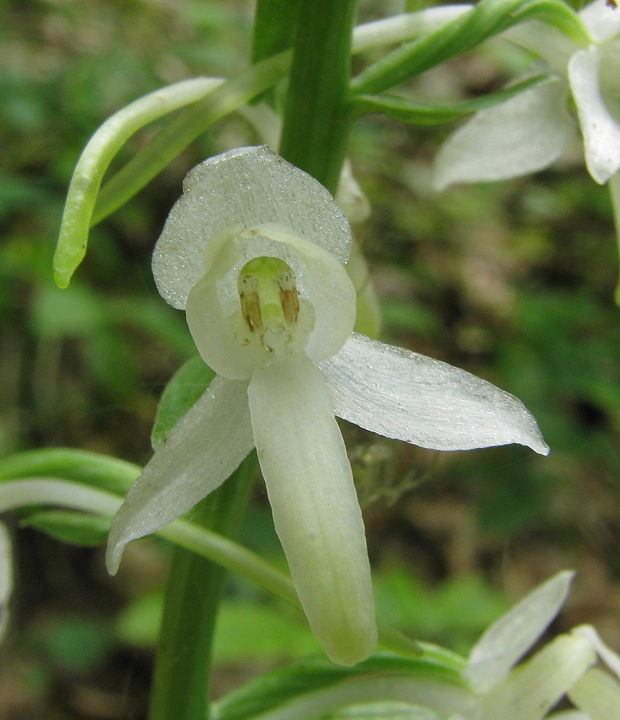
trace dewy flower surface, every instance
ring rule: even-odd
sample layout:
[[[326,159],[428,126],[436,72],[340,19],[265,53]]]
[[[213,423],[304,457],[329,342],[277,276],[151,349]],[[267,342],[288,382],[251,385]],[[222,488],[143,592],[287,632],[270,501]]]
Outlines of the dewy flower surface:
[[[236,149],[206,161],[187,174],[183,195],[172,210],[154,252],[153,269],[159,291],[171,305],[186,310],[188,323],[200,355],[218,374],[206,392],[171,431],[128,494],[113,523],[108,545],[108,567],[115,572],[127,542],[155,531],[189,509],[225,481],[252,448],[256,447],[275,523],[300,600],[312,628],[332,659],[351,664],[370,654],[376,642],[376,627],[364,528],[346,451],[334,414],[372,431],[434,449],[451,450],[520,443],[544,455],[549,451],[532,416],[517,398],[470,374],[424,356],[377,342],[352,332],[355,319],[355,293],[344,267],[352,248],[349,224],[329,193],[310,176],[287,163],[264,146]]]

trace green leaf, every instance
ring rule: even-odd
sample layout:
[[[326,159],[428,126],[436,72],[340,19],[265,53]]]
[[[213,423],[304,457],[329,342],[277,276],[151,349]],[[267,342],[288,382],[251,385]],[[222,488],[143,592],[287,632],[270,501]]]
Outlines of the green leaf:
[[[289,68],[292,53],[285,51],[245,70],[221,85],[206,98],[183,110],[159,131],[157,135],[131,160],[125,165],[102,187],[92,215],[92,225],[96,224],[120,207],[138,192],[189,145],[213,124],[263,93],[282,79]],[[67,280],[79,262],[67,267],[66,274]]]
[[[496,92],[488,94],[478,98],[458,103],[442,105],[429,105],[421,104],[407,98],[389,95],[362,95],[354,97],[353,104],[355,112],[361,114],[382,113],[394,119],[414,125],[436,125],[448,122],[504,102],[510,98],[536,85],[556,80],[551,75],[538,75]]]
[[[215,375],[214,371],[205,364],[200,357],[195,356],[182,365],[172,378],[165,388],[160,401],[151,435],[151,442],[155,449],[162,444],[166,436],[176,423],[192,406],[196,402],[206,389]]]
[[[485,40],[523,21],[533,19],[543,20],[553,25],[584,47],[589,44],[590,38],[578,15],[561,0],[482,0],[472,9],[426,36],[397,48],[369,67],[354,79],[351,90],[356,94],[373,94],[395,86],[457,55],[470,51]]]
[[[78,545],[94,546],[102,544],[106,541],[110,526],[110,518],[78,512],[63,510],[45,510],[35,512],[21,519],[20,524],[25,527],[31,527],[41,531],[57,540]]]
[[[442,682],[451,687],[464,686],[459,674],[450,663],[443,663],[440,655],[430,652],[414,659],[384,653],[378,654],[352,667],[339,666],[322,657],[312,657],[262,676],[222,699],[213,706],[212,720],[248,720],[274,710],[293,700],[360,679],[378,674],[390,674],[403,678],[408,677]]]
[[[0,483],[20,478],[39,477],[51,477],[78,482],[85,485],[123,495],[138,476],[142,468],[138,466],[120,459],[96,453],[68,448],[51,448],[53,449],[30,450],[0,459]]]

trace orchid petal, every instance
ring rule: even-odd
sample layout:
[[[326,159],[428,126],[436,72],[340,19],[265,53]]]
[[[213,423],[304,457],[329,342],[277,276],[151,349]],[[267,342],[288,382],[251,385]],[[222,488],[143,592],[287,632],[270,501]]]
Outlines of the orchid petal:
[[[343,440],[335,420],[323,378],[309,359],[301,355],[287,361],[256,369],[247,390],[256,446],[273,514],[275,527],[285,552],[294,583],[310,625],[332,659],[343,664],[352,664],[363,659],[372,651],[376,642],[376,628],[371,584],[363,521]]]
[[[264,223],[274,223],[292,229],[295,234],[329,251],[343,264],[348,259],[352,242],[348,222],[328,191],[310,175],[291,165],[264,146],[236,149],[209,159],[189,172],[184,182],[184,193],[171,210],[153,255],[153,271],[160,294],[174,307],[184,308],[190,290],[207,270],[204,257],[211,243],[233,228],[248,229]]]
[[[547,712],[575,683],[595,661],[595,654],[588,640],[582,637],[562,635],[549,643],[524,664],[511,671],[504,682],[495,687],[481,702],[483,710],[481,717],[488,720],[541,720]]]
[[[598,633],[592,626],[586,625],[577,627],[573,630],[573,634],[580,635],[589,639],[595,651],[600,658],[616,675],[620,680],[620,656],[616,653],[603,642]]]
[[[607,0],[595,0],[579,12],[579,16],[586,26],[593,37],[598,42],[602,42],[611,38],[620,33],[620,15],[615,7],[611,7]]]
[[[407,350],[384,344],[354,333],[341,350],[332,358],[319,365],[326,378],[336,415],[381,435],[406,441],[427,448],[441,450],[461,450],[513,443],[523,444],[542,454],[547,454],[549,450],[533,417],[516,397],[467,372],[447,364]]]
[[[246,393],[247,383],[229,381],[216,377],[202,396],[174,427],[130,489],[123,504],[114,518],[109,536],[106,560],[109,572],[113,574],[117,571],[125,545],[132,540],[154,532],[188,510],[224,482],[251,450],[253,443]]]
[[[542,634],[560,610],[568,594],[574,573],[570,571],[562,571],[538,587],[507,612],[483,634],[471,652],[465,674],[477,692],[486,692],[499,683],[507,674],[510,669],[525,653]]]
[[[586,165],[591,176],[599,183],[606,183],[620,168],[620,123],[610,112],[601,93],[599,78],[600,50],[595,45],[577,52],[572,56],[568,66],[569,79],[572,92],[577,108],[584,140]]]
[[[448,139],[440,149],[435,161],[434,185],[438,189],[442,189],[453,183],[462,182],[491,181],[514,177],[542,169],[558,159],[569,145],[575,135],[575,124],[566,107],[566,85],[558,79],[554,79],[525,91],[503,103],[478,113]]]
[[[577,707],[585,712],[593,720],[618,720],[620,716],[620,685],[612,676],[597,668],[593,668],[586,672],[570,690],[568,694],[570,699]]]

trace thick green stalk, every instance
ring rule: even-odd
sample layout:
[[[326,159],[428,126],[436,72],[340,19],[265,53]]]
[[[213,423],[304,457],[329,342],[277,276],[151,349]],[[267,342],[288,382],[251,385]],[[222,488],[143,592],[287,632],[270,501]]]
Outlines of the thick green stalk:
[[[292,45],[292,36],[291,29],[296,26],[298,10],[301,4],[300,0],[257,0],[256,5],[252,42],[252,62],[257,63],[288,48]]]
[[[284,122],[280,152],[285,159],[314,176],[333,193],[336,189],[347,145],[351,121],[348,105],[350,74],[351,37],[355,18],[356,0],[313,0],[301,4],[293,49],[293,61],[284,114]]]
[[[150,703],[149,720],[206,720],[208,716],[212,641],[218,609],[226,575],[224,568],[190,551],[177,547],[174,552],[167,588]],[[256,464],[256,455],[252,453],[222,487],[196,506],[191,517],[192,521],[229,537],[236,535],[241,522]]]

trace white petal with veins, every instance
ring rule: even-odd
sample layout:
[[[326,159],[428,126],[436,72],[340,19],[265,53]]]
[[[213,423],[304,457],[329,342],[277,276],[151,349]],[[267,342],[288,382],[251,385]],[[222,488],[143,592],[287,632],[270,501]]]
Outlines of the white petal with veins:
[[[114,518],[109,536],[106,560],[109,572],[115,573],[120,562],[124,546],[132,540],[154,532],[190,509],[227,479],[254,446],[247,403],[247,383],[231,381],[216,377],[202,396],[174,427],[130,489],[123,504]]]
[[[285,552],[294,583],[310,625],[332,659],[343,664],[352,664],[367,656],[376,644],[375,616],[363,521],[343,440],[333,415],[327,390],[321,374],[307,357],[297,356],[289,361],[255,370],[248,389],[248,394],[256,447],[273,514],[275,526]]]
[[[336,415],[378,434],[407,441],[425,448],[441,450],[462,450],[514,443],[523,444],[542,454],[547,454],[549,450],[532,415],[516,397],[467,372],[440,361],[400,348],[384,344],[354,333],[339,353],[319,365],[327,380]]]

